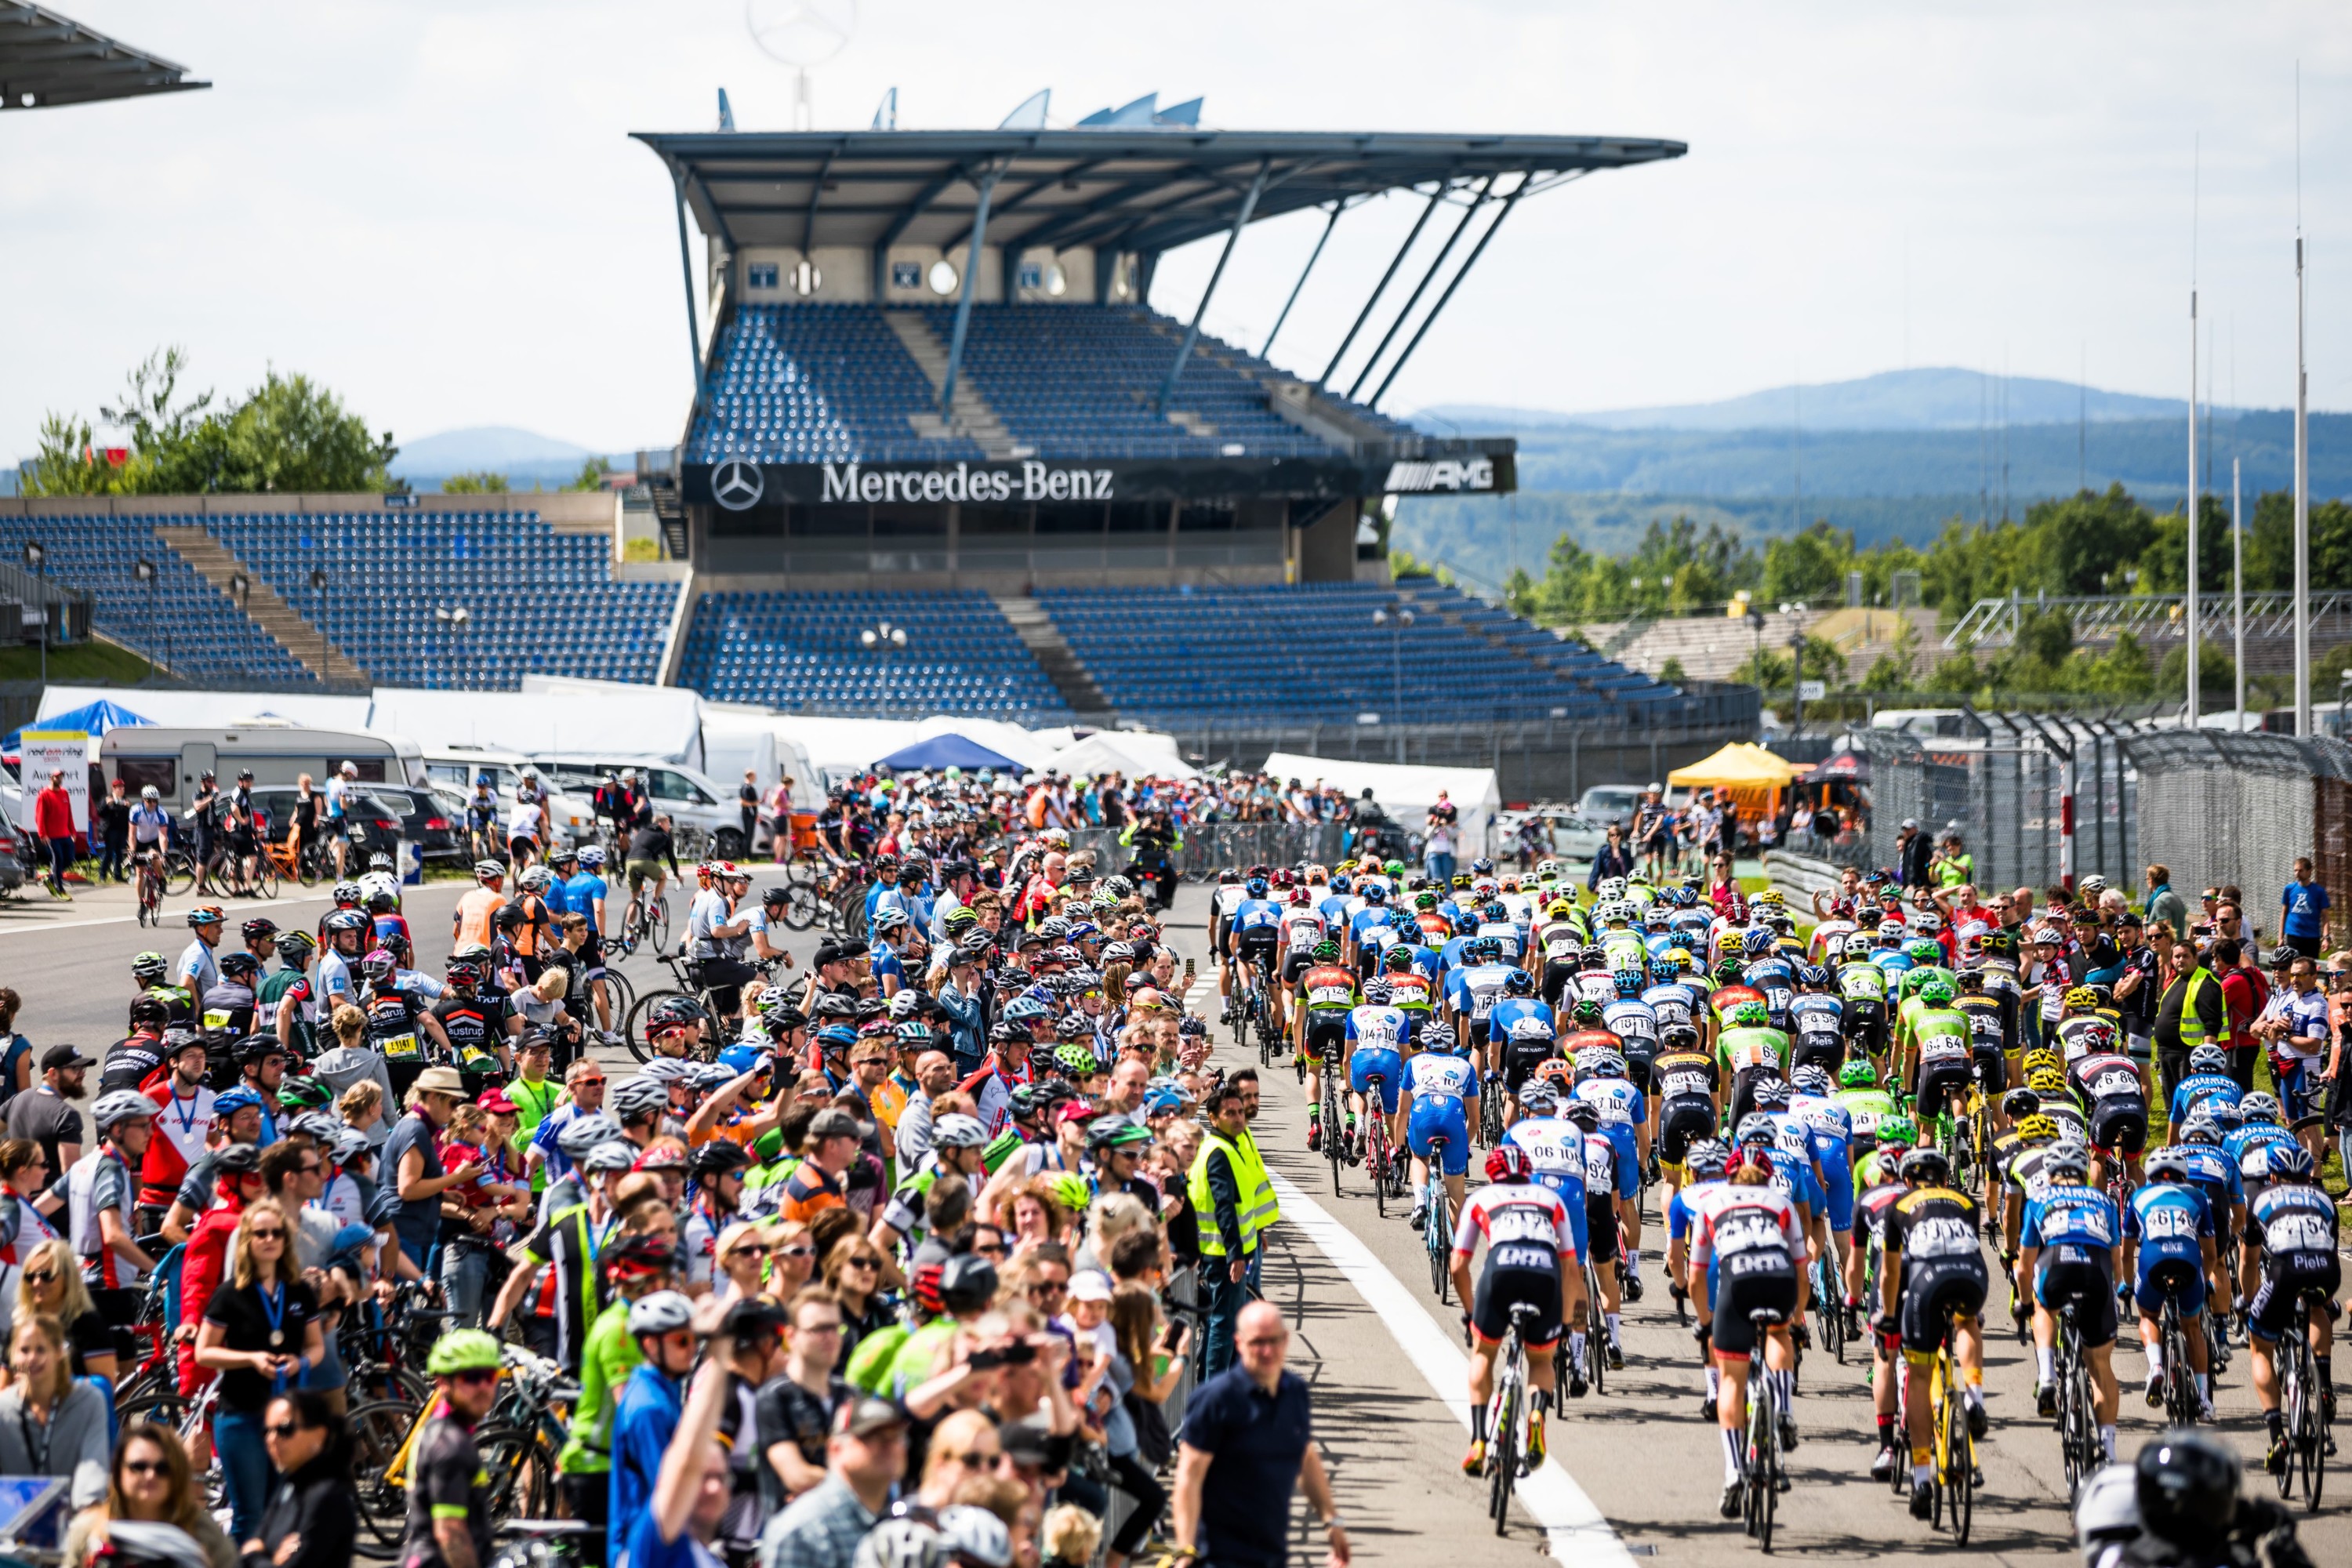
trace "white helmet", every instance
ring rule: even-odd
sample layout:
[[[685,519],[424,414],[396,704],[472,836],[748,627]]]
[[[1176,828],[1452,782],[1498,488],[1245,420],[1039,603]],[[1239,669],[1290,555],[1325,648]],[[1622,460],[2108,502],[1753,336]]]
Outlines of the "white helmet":
[[[632,1303],[627,1313],[626,1327],[631,1338],[650,1334],[663,1334],[688,1328],[692,1321],[692,1304],[685,1295],[676,1290],[657,1290],[650,1293]]]

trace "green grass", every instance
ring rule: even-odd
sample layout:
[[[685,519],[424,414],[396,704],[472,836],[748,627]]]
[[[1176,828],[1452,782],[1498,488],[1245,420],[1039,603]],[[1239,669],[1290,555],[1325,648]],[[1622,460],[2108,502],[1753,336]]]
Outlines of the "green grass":
[[[150,672],[147,659],[119,646],[95,640],[49,647],[47,661],[47,679],[53,681],[95,684],[130,685],[145,679]],[[31,681],[42,679],[42,653],[37,645],[0,647],[0,680]]]

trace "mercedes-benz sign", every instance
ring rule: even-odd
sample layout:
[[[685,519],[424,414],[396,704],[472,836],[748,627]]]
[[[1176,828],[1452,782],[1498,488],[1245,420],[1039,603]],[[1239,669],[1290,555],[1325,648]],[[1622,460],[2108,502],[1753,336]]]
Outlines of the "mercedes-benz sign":
[[[759,465],[739,458],[731,458],[719,464],[711,472],[712,499],[723,509],[740,511],[756,505],[762,497],[764,481]]]

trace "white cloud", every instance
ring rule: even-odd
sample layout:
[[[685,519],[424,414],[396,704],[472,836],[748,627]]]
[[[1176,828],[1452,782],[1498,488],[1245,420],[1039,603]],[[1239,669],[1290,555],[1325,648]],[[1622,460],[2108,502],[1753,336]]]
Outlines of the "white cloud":
[[[1679,164],[1601,174],[1525,204],[1393,390],[1391,406],[1457,400],[1572,409],[1699,400],[1785,381],[1856,375],[1904,362],[1908,237],[1908,360],[2072,377],[2084,353],[2098,384],[2176,395],[2185,376],[2190,137],[2203,128],[2203,307],[2221,336],[2221,395],[2276,406],[2292,395],[2293,60],[2304,56],[2304,208],[2311,240],[2314,401],[2352,406],[2352,322],[2335,308],[2352,246],[2345,102],[2352,39],[2325,3],[1864,5],[1709,2],[1676,7],[1317,0],[1192,5],[865,0],[856,37],[814,81],[821,125],[862,125],[894,84],[903,126],[989,126],[1037,87],[1053,86],[1057,120],[1157,88],[1167,100],[1205,92],[1210,122],[1236,127],[1600,132],[1679,137],[1693,148]],[[243,388],[270,363],[319,375],[400,436],[496,422],[614,448],[675,438],[690,382],[668,182],[628,131],[709,126],[722,84],[746,129],[787,122],[792,77],[750,43],[737,0],[225,1],[68,0],[78,19],[192,66],[212,91],[8,116],[0,121],[0,284],[14,305],[0,395],[0,461],[29,450],[43,409],[96,410],[131,363],[164,342],[189,347],[200,383]],[[1284,334],[1276,357],[1318,371],[1413,215],[1393,199],[1347,217]],[[1252,349],[1262,341],[1320,219],[1300,215],[1247,233],[1209,322]],[[1156,302],[1188,312],[1213,260],[1213,242],[1167,258]]]

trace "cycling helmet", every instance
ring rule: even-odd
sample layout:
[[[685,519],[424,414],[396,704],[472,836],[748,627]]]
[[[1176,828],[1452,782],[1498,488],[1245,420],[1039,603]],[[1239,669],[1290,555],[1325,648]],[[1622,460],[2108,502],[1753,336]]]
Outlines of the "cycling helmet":
[[[1916,994],[1931,1007],[1948,1007],[1956,997],[1951,983],[1939,976],[1931,976],[1919,984]]]
[[[145,1026],[160,1029],[169,1022],[170,1010],[161,999],[143,991],[132,1000],[128,1008],[128,1023],[134,1031]]]
[[[708,1020],[708,1015],[698,1002],[689,997],[679,995],[663,999],[651,1009],[647,1018],[646,1032],[649,1037],[682,1029]]]
[[[633,1339],[690,1329],[692,1321],[692,1304],[683,1293],[673,1290],[661,1290],[650,1293],[631,1304],[626,1316],[627,1330]]]
[[[1692,1142],[1685,1150],[1684,1170],[1692,1181],[1720,1180],[1727,1168],[1729,1150],[1719,1141],[1710,1139]]]
[[[1600,1125],[1600,1109],[1592,1101],[1582,1100],[1570,1100],[1564,1103],[1560,1115],[1587,1132],[1597,1131]]]
[[[1542,1079],[1533,1079],[1522,1086],[1517,1096],[1520,1106],[1530,1117],[1547,1117],[1557,1113],[1559,1100],[1557,1091]]]
[[[940,1117],[932,1127],[932,1142],[936,1148],[974,1148],[985,1146],[989,1139],[984,1125],[974,1116],[958,1112]]]
[[[2270,1145],[2267,1150],[2268,1172],[2270,1179],[2315,1180],[2315,1164],[2309,1151],[2299,1143],[2283,1142]]]
[[[308,932],[297,930],[279,932],[275,938],[274,947],[280,959],[289,966],[299,968],[307,966],[310,955],[317,946],[315,941]]]
[[[2227,1054],[2218,1047],[2209,1045],[2198,1047],[2189,1052],[2186,1061],[2189,1073],[2219,1074],[2226,1073],[2228,1069]]]
[[[1881,1148],[1898,1147],[1910,1147],[1917,1142],[1919,1135],[1917,1126],[1907,1115],[1897,1115],[1881,1118],[1875,1136]]]
[[[613,1116],[600,1111],[590,1115],[575,1117],[557,1131],[555,1137],[559,1151],[568,1158],[577,1161],[601,1143],[623,1141],[623,1128]]]
[[[1815,1062],[1795,1068],[1789,1078],[1791,1089],[1813,1095],[1826,1097],[1832,1091],[1832,1082],[1828,1068]]]
[[[1737,1028],[1763,1028],[1770,1026],[1769,1011],[1762,1001],[1748,1000],[1735,1004],[1724,1019],[1726,1026]]]
[[[132,1090],[121,1090],[100,1096],[91,1108],[91,1114],[100,1134],[122,1121],[142,1118],[152,1118],[158,1113],[158,1106],[144,1095]]]
[[[2049,1096],[2063,1096],[2070,1091],[2063,1070],[2052,1068],[2043,1068],[2028,1074],[2027,1086],[2039,1094]]]
[[[1432,1022],[1420,1032],[1419,1037],[1421,1045],[1427,1050],[1443,1053],[1457,1051],[1462,1047],[1452,1027],[1442,1022]]]
[[[1504,988],[1507,994],[1516,997],[1524,997],[1532,994],[1535,987],[1533,976],[1524,969],[1513,968],[1505,975]]]
[[[1055,1050],[1055,1060],[1064,1072],[1081,1077],[1090,1075],[1101,1069],[1091,1047],[1080,1040],[1066,1040]]]
[[[2243,1122],[2284,1124],[2284,1112],[2280,1101],[2272,1094],[2260,1090],[2245,1095],[2238,1107]]]
[[[1785,1110],[1790,1103],[1790,1092],[1789,1084],[1777,1079],[1763,1079],[1756,1083],[1751,1091],[1752,1101],[1758,1108],[1773,1110]]]
[[[600,869],[605,863],[605,853],[601,847],[592,845],[582,847],[578,853],[578,863],[583,871],[593,872]]]
[[[1485,1173],[1489,1184],[1524,1183],[1532,1176],[1533,1163],[1527,1150],[1518,1144],[1504,1142],[1492,1149],[1486,1157]]]
[[[1768,1149],[1778,1146],[1780,1123],[1770,1115],[1752,1111],[1738,1124],[1735,1142],[1741,1148],[1761,1147]]]
[[[1844,1062],[1838,1070],[1838,1084],[1841,1089],[1874,1089],[1877,1084],[1876,1069],[1867,1058],[1857,1058]]]
[[[2100,998],[2095,989],[2087,985],[2074,985],[2067,988],[2063,996],[2063,1006],[2068,1012],[2095,1010],[2100,1005]]]
[[[476,862],[473,871],[478,880],[487,881],[503,879],[506,873],[505,864],[499,861],[486,858]],[[335,890],[339,899],[347,888],[353,898],[359,897],[359,890],[355,884],[340,884]]]
[[[160,952],[146,952],[136,954],[130,964],[132,977],[143,984],[155,984],[165,979],[170,972],[168,963]]]
[[[1646,977],[1640,967],[1629,963],[1617,966],[1612,972],[1612,977],[1618,995],[1623,999],[1636,999],[1646,986]]]
[[[1801,985],[1813,987],[1825,987],[1832,984],[1832,976],[1826,967],[1816,964],[1807,964],[1800,967],[1796,978]]]
[[[238,951],[223,953],[217,962],[217,967],[224,975],[233,977],[257,973],[259,967],[258,958],[247,952]]]
[[[278,1092],[278,1103],[283,1108],[318,1109],[331,1104],[333,1097],[331,1089],[319,1079],[309,1075],[289,1076],[282,1080]]]
[[[2085,1146],[2070,1139],[2052,1145],[2044,1158],[2042,1167],[2042,1173],[2053,1181],[2071,1180],[2078,1184],[2087,1180],[2089,1167],[2089,1152]]]
[[[2055,1120],[2037,1110],[2021,1117],[2016,1125],[2016,1132],[2021,1141],[2033,1143],[2042,1143],[2055,1140],[2059,1135],[2059,1125]],[[1883,1123],[1880,1137],[1884,1138]]]
[[[1254,900],[1264,900],[1271,890],[1268,879],[1262,876],[1252,876],[1244,885],[1244,892],[1246,897]]]
[[[2183,1145],[2192,1144],[2219,1145],[2222,1141],[2221,1126],[2209,1115],[2197,1111],[2185,1118],[2176,1131],[2176,1142]]]
[[[614,1173],[628,1173],[634,1169],[637,1156],[636,1147],[625,1140],[616,1138],[594,1144],[578,1160],[583,1171],[593,1175]]]
[[[1580,1028],[1591,1029],[1601,1027],[1603,1023],[1602,1007],[1596,999],[1586,997],[1576,1002],[1570,1011],[1570,1021]]]
[[[1393,988],[1388,981],[1381,979],[1366,981],[1360,989],[1365,1005],[1381,1006],[1390,1005],[1393,998]]]
[[[949,1312],[968,1312],[982,1310],[993,1301],[998,1289],[998,1274],[991,1261],[974,1253],[949,1258],[941,1271],[940,1289],[942,1305]]]
[[[501,1366],[502,1351],[499,1342],[485,1330],[462,1328],[445,1332],[433,1345],[427,1358],[426,1372],[433,1376],[453,1376],[466,1372],[496,1371]]]
[[[1950,1178],[1949,1162],[1940,1149],[1931,1146],[1915,1148],[1904,1154],[1898,1166],[1902,1179],[1916,1185],[1940,1186],[1948,1184]]]
[[[2158,1149],[2150,1152],[2145,1161],[2144,1169],[2147,1180],[2186,1184],[2190,1180],[2189,1163],[2183,1150],[2176,1146]]]
[[[985,1507],[960,1503],[940,1510],[937,1526],[944,1559],[962,1568],[1009,1568],[1013,1559],[1010,1532],[1001,1518]]]
[[[359,910],[352,909],[340,909],[329,914],[323,923],[324,929],[331,935],[365,932],[369,928],[368,918]]]
[[[185,916],[186,924],[192,929],[220,925],[224,920],[224,913],[218,906],[205,905],[190,910]]]
[[[625,1080],[612,1090],[608,1098],[612,1112],[625,1124],[648,1114],[657,1114],[668,1106],[670,1091],[659,1079],[641,1074]]]
[[[1770,954],[1778,945],[1774,933],[1758,925],[1743,931],[1740,939],[1741,950],[1748,957],[1756,958]]]
[[[2169,1430],[2144,1447],[2134,1464],[2134,1494],[2140,1525],[2187,1560],[2230,1553],[2219,1551],[2229,1537],[2235,1518],[2243,1461],[2236,1451],[2194,1429]]]
[[[616,1243],[604,1254],[608,1267],[615,1272],[635,1275],[669,1273],[677,1267],[677,1256],[674,1245],[668,1237],[653,1234],[639,1234]]]
[[[1902,945],[1902,952],[1916,964],[1933,966],[1941,964],[1945,952],[1940,943],[1930,938],[1922,937],[1906,941]]]
[[[240,927],[240,933],[248,942],[259,941],[266,942],[275,937],[280,930],[275,922],[264,917],[257,917],[245,921]]]
[[[518,879],[519,889],[525,893],[541,893],[552,883],[552,874],[545,865],[535,865],[525,869]]]
[[[2014,1121],[2035,1115],[2041,1109],[2041,1097],[2028,1087],[2010,1090],[2001,1097],[2000,1104],[2002,1114]]]

